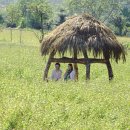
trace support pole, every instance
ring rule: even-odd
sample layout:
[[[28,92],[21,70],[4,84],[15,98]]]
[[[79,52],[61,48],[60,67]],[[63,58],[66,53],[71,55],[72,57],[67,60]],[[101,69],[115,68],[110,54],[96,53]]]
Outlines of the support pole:
[[[44,71],[43,79],[44,81],[47,80],[48,76],[49,69],[51,65],[52,60],[51,62],[51,60],[54,56],[56,52],[54,51],[53,50],[49,57],[48,61],[46,65],[46,67]]]
[[[85,49],[81,50],[83,51],[84,58],[88,59],[88,61],[86,63],[86,80],[89,80],[90,78],[90,61],[89,61],[87,53]]]
[[[84,58],[88,59],[87,51],[84,49],[82,49],[84,57]]]
[[[22,29],[19,29],[20,35],[20,40],[19,38],[20,41],[20,45],[22,42]]]
[[[90,62],[87,62],[86,69],[86,80],[89,80],[90,78]]]
[[[75,75],[75,79],[77,82],[78,78],[78,67],[77,63],[72,64],[74,65]],[[77,51],[75,49],[74,54],[74,59],[77,59]]]
[[[113,77],[113,72],[111,64],[109,60],[107,60],[106,64],[108,71],[109,80],[112,80],[114,76]]]
[[[114,76],[113,77],[113,72],[111,64],[109,60],[110,58],[109,52],[106,50],[104,50],[103,53],[104,57],[106,60],[106,64],[108,71],[109,80],[112,80]]]
[[[10,28],[10,31],[11,41],[12,43],[13,39],[12,28]]]

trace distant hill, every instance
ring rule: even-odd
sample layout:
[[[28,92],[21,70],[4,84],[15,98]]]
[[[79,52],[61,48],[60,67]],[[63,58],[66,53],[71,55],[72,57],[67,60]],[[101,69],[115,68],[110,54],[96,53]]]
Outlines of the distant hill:
[[[48,0],[54,4],[59,4],[63,2],[63,0]]]
[[[7,5],[11,3],[14,3],[18,0],[0,0],[0,4],[3,5]]]
[[[0,0],[0,4],[5,5],[9,4],[14,2],[14,3],[18,0]],[[47,0],[50,2],[54,4],[58,4],[64,1],[62,0]]]

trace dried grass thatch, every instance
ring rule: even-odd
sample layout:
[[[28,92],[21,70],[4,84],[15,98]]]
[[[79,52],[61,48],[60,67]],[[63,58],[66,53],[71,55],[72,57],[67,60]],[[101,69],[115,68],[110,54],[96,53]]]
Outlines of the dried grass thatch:
[[[86,49],[86,51],[91,51],[93,52],[93,56],[96,57],[102,54],[106,58],[114,58],[116,62],[122,58],[124,62],[125,60],[125,52],[124,48],[117,40],[115,36],[109,28],[104,25],[104,24],[97,20],[93,17],[87,14],[82,14],[82,15],[70,17],[70,18],[65,21],[67,22],[65,22],[59,26],[47,35],[44,38],[42,42],[41,51],[42,55],[46,55],[53,51],[54,50],[55,50],[61,54],[64,55],[65,51],[69,51],[72,55],[74,51],[77,51],[78,54],[84,50],[82,49]]]

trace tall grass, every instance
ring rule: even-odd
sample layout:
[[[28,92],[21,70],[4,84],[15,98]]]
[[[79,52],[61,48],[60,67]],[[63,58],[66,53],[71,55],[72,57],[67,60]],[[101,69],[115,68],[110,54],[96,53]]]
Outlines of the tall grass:
[[[12,29],[6,28],[8,29],[2,29],[0,32],[0,42],[9,43],[16,43],[20,44],[21,41],[21,44],[32,45],[38,46],[39,40],[36,36],[37,34],[40,38],[40,31],[36,30],[28,29]],[[12,31],[12,35],[11,33]],[[12,42],[11,40],[12,38]]]
[[[61,81],[57,82],[53,82],[49,81],[48,83],[42,81],[42,75],[45,65],[47,58],[40,57],[39,46],[40,45],[36,46],[26,43],[22,46],[17,43],[2,43],[1,41],[0,46],[0,130],[130,130],[130,54],[128,50],[127,61],[124,65],[121,61],[118,65],[112,60],[112,65],[114,73],[114,79],[111,83],[108,80],[107,70],[105,65],[96,64],[91,66],[91,80],[87,82],[85,80],[85,66],[79,64],[79,68],[80,76],[78,82],[65,82]],[[65,64],[61,64],[61,68],[64,72],[67,65]],[[49,76],[54,66],[54,64],[52,64],[49,74]],[[29,34],[28,37],[32,37]]]

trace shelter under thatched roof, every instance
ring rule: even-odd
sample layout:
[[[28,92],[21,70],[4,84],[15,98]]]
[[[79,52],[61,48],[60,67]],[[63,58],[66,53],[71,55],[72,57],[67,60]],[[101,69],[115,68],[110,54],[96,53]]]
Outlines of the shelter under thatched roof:
[[[97,20],[93,17],[87,14],[81,14],[83,15],[73,16],[69,18],[62,24],[55,29],[47,35],[45,36],[42,42],[41,51],[42,55],[52,54],[52,56],[50,56],[50,60],[54,56],[56,52],[58,52],[64,56],[65,52],[69,51],[75,60],[75,61],[72,59],[66,59],[73,62],[78,63],[78,61],[76,62],[78,54],[81,53],[83,53],[85,58],[88,59],[89,59],[87,53],[89,51],[93,53],[94,58],[97,58],[99,56],[103,56],[106,61],[107,59],[107,62],[110,58],[115,59],[116,62],[122,58],[124,62],[125,60],[125,52],[124,47],[120,44],[116,38],[116,37],[109,28],[99,21]],[[62,61],[62,59],[59,59],[59,61]],[[53,59],[52,61],[57,61]],[[86,63],[88,62],[84,60]],[[97,61],[93,62],[94,63]]]

